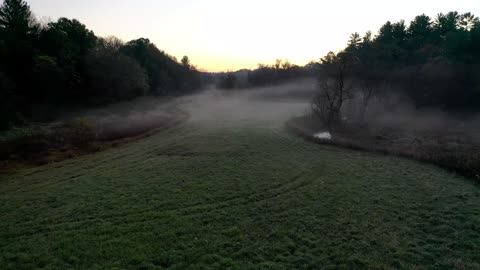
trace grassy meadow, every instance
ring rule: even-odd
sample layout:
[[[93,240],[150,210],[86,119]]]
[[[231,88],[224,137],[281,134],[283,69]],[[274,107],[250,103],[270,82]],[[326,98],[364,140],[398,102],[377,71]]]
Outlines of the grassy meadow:
[[[211,127],[200,121],[190,121],[147,138],[98,153],[0,176],[0,269],[312,269],[480,269],[480,188],[475,182],[434,166],[399,158],[347,150],[330,146],[311,144],[286,132],[282,125],[267,125],[262,122]]]

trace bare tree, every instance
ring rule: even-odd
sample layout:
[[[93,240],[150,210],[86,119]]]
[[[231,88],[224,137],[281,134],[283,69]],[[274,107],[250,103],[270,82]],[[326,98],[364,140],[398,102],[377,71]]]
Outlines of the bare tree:
[[[312,104],[312,109],[315,115],[321,119],[328,126],[336,125],[341,123],[341,113],[342,107],[347,100],[351,98],[351,93],[352,87],[346,84],[346,74],[349,67],[349,56],[345,54],[336,55],[330,52],[327,56],[322,59],[323,71],[322,78],[319,82],[319,88],[317,93],[314,97]]]
[[[118,53],[120,49],[124,44],[124,42],[120,39],[117,37],[113,36],[109,36],[100,40],[101,46],[105,49],[113,53]]]

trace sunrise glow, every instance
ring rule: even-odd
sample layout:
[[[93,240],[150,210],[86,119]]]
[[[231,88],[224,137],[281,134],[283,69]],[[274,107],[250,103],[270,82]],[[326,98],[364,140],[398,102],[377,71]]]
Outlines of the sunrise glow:
[[[36,16],[44,20],[55,20],[61,16],[78,19],[98,35],[103,36],[114,35],[126,41],[141,37],[147,37],[161,49],[179,58],[186,54],[201,70],[216,71],[236,70],[243,68],[255,68],[258,63],[271,63],[278,58],[288,59],[292,62],[301,65],[320,58],[328,52],[342,49],[351,33],[356,31],[362,33],[370,30],[375,33],[386,20],[411,20],[417,15],[424,13],[432,17],[441,12],[455,11],[464,12],[480,9],[480,2],[476,0],[468,0],[452,1],[448,0],[432,1],[409,0],[396,2],[375,0],[357,1],[346,0],[330,1],[299,0],[295,1],[277,0],[262,0],[227,1],[215,0],[193,1],[122,0],[118,1],[101,0],[68,1],[62,0],[29,0]]]

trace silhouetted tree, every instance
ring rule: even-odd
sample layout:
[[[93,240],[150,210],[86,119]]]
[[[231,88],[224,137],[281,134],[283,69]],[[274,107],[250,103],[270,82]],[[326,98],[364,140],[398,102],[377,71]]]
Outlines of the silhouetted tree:
[[[315,76],[311,66],[300,67],[300,66],[293,64],[287,59],[276,59],[274,64],[270,65],[264,64],[259,64],[257,69],[249,71],[247,81],[249,86],[261,86],[281,83],[286,81],[298,79],[302,77]],[[316,65],[316,63],[312,63],[312,65]]]
[[[27,112],[29,109],[26,103],[31,102],[34,92],[32,85],[34,48],[34,44],[36,36],[37,27],[28,5],[25,1],[17,0],[6,0],[0,7],[0,66],[0,70],[8,80],[13,82],[14,87],[11,91],[14,98],[11,100],[15,103],[14,107],[20,111]]]
[[[103,49],[108,51],[112,53],[119,53],[121,47],[124,46],[124,42],[120,39],[114,36],[108,36],[110,37],[100,38],[99,41],[99,46]]]
[[[32,24],[34,21],[29,5],[25,1],[21,0],[4,0],[3,4],[0,7],[0,30],[13,34],[17,37],[27,36],[34,27]]]
[[[142,38],[136,40],[130,41],[120,48],[120,52],[132,57],[138,61],[142,67],[146,69],[149,76],[149,81],[150,89],[153,94],[177,94],[185,91],[184,86],[186,85],[183,78],[185,69],[183,65],[179,63],[172,57],[159,49],[147,39]],[[197,72],[194,70],[189,70],[189,72]]]
[[[217,87],[221,89],[234,89],[236,86],[237,78],[233,72],[228,72],[222,76],[221,77],[219,80],[218,84],[217,82]]]
[[[360,47],[362,43],[362,39],[359,33],[357,32],[356,32],[351,35],[347,45],[347,50],[356,50]]]
[[[190,70],[191,68],[191,63],[188,57],[189,56],[183,56],[183,58],[181,60],[182,65],[187,69]]]
[[[419,40],[420,42],[424,41],[430,37],[432,33],[432,22],[430,17],[424,14],[420,15],[415,17],[415,18],[410,24],[407,31],[410,36],[410,38],[414,38]]]
[[[72,20],[65,18],[61,18],[56,22],[52,22],[48,24],[48,29],[42,32],[41,39],[41,44],[43,52],[56,57],[62,62],[66,64],[76,65],[80,63],[83,57],[97,45],[97,38],[91,30],[87,29],[85,25],[74,19]]]
[[[341,116],[342,108],[345,102],[352,97],[351,93],[352,87],[348,83],[347,73],[351,67],[351,55],[348,53],[341,53],[337,55],[331,52],[321,59],[323,70],[319,83],[319,88],[314,98],[312,105],[313,112],[319,117],[320,117],[327,126],[337,125],[341,123]]]

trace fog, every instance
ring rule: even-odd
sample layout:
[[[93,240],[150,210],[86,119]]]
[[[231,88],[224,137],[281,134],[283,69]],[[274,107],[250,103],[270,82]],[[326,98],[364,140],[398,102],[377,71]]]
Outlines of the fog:
[[[185,119],[188,123],[207,128],[236,128],[248,126],[254,126],[270,128],[283,128],[286,122],[294,117],[311,115],[311,100],[317,89],[316,79],[305,79],[275,86],[229,90],[222,90],[211,87],[193,95],[169,99],[149,97],[140,98],[132,102],[120,103],[78,115],[87,118],[94,126],[100,136],[107,139],[137,135],[153,129],[172,125]],[[478,124],[480,117],[472,115],[468,118],[456,116],[436,109],[417,110],[408,99],[397,95],[377,95],[368,105],[363,124],[358,123],[359,107],[361,97],[357,96],[345,104],[343,110],[345,125],[363,126],[358,132],[381,135],[387,132],[390,139],[394,136],[397,140],[414,141],[420,138],[436,140],[437,143],[461,144],[470,143],[480,144],[480,128]],[[306,129],[312,136],[318,132],[331,131],[324,128],[318,123]],[[332,134],[335,140],[335,130]]]
[[[449,111],[443,111],[437,108],[429,108],[417,109],[409,99],[399,94],[392,94],[396,91],[383,91],[389,94],[380,94],[373,98],[367,107],[362,123],[358,123],[358,117],[360,109],[361,98],[357,97],[351,100],[345,105],[343,110],[346,116],[347,124],[354,125],[359,125],[365,128],[371,134],[379,134],[387,130],[394,131],[397,138],[403,137],[411,139],[428,138],[450,143],[471,143],[480,144],[480,115],[476,114],[462,114]]]
[[[277,132],[288,130],[310,140],[314,139],[345,147],[394,154],[431,162],[460,171],[470,176],[480,177],[480,170],[476,168],[480,161],[478,154],[480,150],[480,118],[477,114],[467,116],[434,109],[416,109],[408,99],[386,89],[376,96],[369,103],[364,117],[360,117],[362,97],[358,94],[344,104],[342,111],[342,125],[328,127],[312,114],[312,100],[318,89],[316,79],[304,79],[274,86],[228,90],[223,90],[212,87],[199,91],[193,95],[178,97],[161,97],[145,96],[132,101],[118,103],[96,109],[73,113],[52,124],[50,131],[61,130],[66,126],[67,134],[91,134],[91,137],[81,138],[71,137],[89,143],[101,141],[113,141],[135,137],[140,137],[180,125],[208,130],[253,128],[273,130]],[[54,133],[46,137],[55,140],[69,136]]]
[[[234,90],[221,90],[213,88],[206,90],[202,93],[177,100],[180,108],[188,113],[192,123],[204,125],[211,128],[216,127],[237,126],[249,124],[260,124],[265,126],[278,127],[282,125],[290,118],[308,113],[310,106],[310,101],[315,89],[315,80],[308,79],[275,86]]]
[[[310,107],[310,101],[315,89],[316,81],[312,79],[304,79],[298,81],[270,87],[253,88],[233,90],[222,90],[211,87],[200,91],[196,94],[174,98],[156,97],[142,97],[132,101],[118,103],[86,111],[71,113],[63,117],[59,122],[69,122],[85,119],[94,129],[99,138],[109,140],[140,135],[151,130],[165,128],[183,122],[208,128],[242,127],[248,125],[259,125],[263,127],[282,127],[288,119],[309,113]]]

